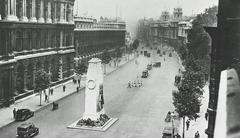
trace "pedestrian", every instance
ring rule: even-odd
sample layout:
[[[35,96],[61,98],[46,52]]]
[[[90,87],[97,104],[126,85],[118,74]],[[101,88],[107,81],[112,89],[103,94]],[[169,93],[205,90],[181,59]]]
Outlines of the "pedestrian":
[[[200,138],[200,137],[198,130],[195,134],[195,138]]]
[[[63,92],[65,92],[66,87],[67,86],[63,85]]]
[[[165,57],[164,60],[165,62]]]
[[[46,93],[44,93],[45,97],[45,102],[47,102],[47,98],[48,98]]]
[[[49,87],[48,91],[48,95],[49,97],[51,93],[51,89]]]
[[[181,138],[181,137],[178,133],[174,136],[177,138]]]
[[[76,80],[78,81],[78,85],[80,86],[80,79]]]
[[[186,121],[187,131],[189,128],[190,124],[190,120],[189,119]]]
[[[16,108],[14,108],[13,111],[13,115],[14,119],[16,115],[17,110],[16,112]]]
[[[131,81],[129,81],[128,84],[128,88],[131,88]]]
[[[78,92],[79,92],[79,88],[78,85],[76,89],[77,91]]]
[[[53,89],[51,89],[51,95],[53,95]]]
[[[206,111],[205,116],[206,122],[208,119],[208,111],[207,113]]]

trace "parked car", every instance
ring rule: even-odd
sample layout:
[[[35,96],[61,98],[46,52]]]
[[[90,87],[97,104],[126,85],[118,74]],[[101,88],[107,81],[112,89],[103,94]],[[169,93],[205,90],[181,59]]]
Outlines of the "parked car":
[[[18,121],[24,121],[34,116],[34,112],[29,109],[19,109],[16,111],[15,120]]]
[[[180,75],[176,75],[175,77],[175,81],[174,85],[177,86],[181,81],[181,76]]]
[[[161,67],[161,62],[155,62],[153,65],[153,67]]]
[[[147,70],[151,70],[152,68],[152,64],[148,64],[147,66]]]
[[[22,124],[18,127],[17,128],[17,138],[31,138],[39,134],[39,128],[37,127],[32,123],[24,123],[26,124]]]
[[[141,75],[142,78],[147,78],[149,74],[148,75],[148,70],[144,70],[142,73],[142,77]]]

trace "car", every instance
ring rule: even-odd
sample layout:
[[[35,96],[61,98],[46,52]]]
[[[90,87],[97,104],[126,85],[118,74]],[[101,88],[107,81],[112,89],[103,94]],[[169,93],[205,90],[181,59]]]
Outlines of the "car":
[[[31,138],[39,134],[39,128],[37,127],[32,123],[24,123],[26,124],[22,124],[18,127],[17,128],[17,138]]]
[[[181,80],[181,75],[176,75],[175,77],[175,81],[174,85],[176,86],[180,84]]]
[[[29,109],[19,109],[16,111],[15,120],[18,121],[24,121],[34,116],[34,112]]]
[[[142,78],[147,78],[149,74],[148,75],[148,70],[144,70],[142,73],[142,77],[141,75]]]
[[[151,70],[152,68],[152,64],[148,64],[147,66],[147,70]]]
[[[155,62],[153,65],[153,67],[161,67],[161,62]]]

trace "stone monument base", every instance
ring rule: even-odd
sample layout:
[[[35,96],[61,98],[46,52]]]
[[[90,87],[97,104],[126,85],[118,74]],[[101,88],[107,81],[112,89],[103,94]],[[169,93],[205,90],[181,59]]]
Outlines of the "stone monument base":
[[[72,129],[80,129],[84,130],[99,131],[103,131],[103,132],[105,131],[113,125],[118,119],[119,118],[111,118],[101,126],[90,126],[78,125],[79,121],[83,119],[84,118],[81,118],[79,119],[67,127],[67,128]]]

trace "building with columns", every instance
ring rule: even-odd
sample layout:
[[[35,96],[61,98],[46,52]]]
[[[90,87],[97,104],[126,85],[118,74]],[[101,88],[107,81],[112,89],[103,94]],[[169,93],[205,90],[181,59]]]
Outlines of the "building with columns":
[[[108,50],[112,55],[114,58],[114,51],[118,48],[122,49],[123,51],[126,47],[125,46],[125,39],[126,25],[124,21],[121,21],[112,19],[102,18],[97,23],[97,20],[93,18],[83,17],[75,17],[74,19],[75,23],[74,36],[74,40],[76,52],[76,55],[79,59],[78,63],[79,62],[81,62],[87,65],[88,60],[92,58],[92,57],[96,57],[101,58],[102,54],[104,50]]]
[[[74,0],[0,0],[0,73],[0,107],[9,101],[13,101],[31,94],[34,92],[35,84],[35,75],[36,71],[43,69],[50,74],[52,83],[56,83],[67,79],[73,74],[73,59],[75,55],[74,42],[74,35],[73,31],[74,29],[73,12]]]

